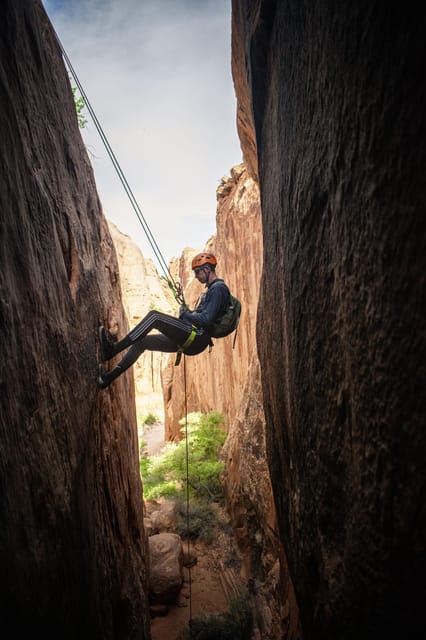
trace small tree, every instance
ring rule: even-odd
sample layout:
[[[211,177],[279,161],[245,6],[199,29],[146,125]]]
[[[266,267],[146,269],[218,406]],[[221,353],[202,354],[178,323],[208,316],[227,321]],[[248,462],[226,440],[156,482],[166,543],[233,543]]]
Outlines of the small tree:
[[[177,443],[168,443],[159,455],[141,460],[141,470],[143,481],[145,498],[150,499],[165,496],[184,497],[187,480],[191,497],[221,502],[223,498],[223,489],[220,478],[224,470],[224,463],[220,458],[220,451],[226,438],[226,433],[222,426],[225,422],[222,414],[215,412],[207,414],[192,413],[187,416],[189,458],[188,459],[188,477],[187,479],[186,438]],[[179,424],[185,425],[185,418]],[[185,426],[180,430],[185,434]]]
[[[76,93],[77,89],[76,87],[72,87],[72,91],[74,99],[76,109],[78,124],[80,129],[84,129],[88,121],[87,120],[82,112],[86,105],[84,100],[82,96],[76,97]]]

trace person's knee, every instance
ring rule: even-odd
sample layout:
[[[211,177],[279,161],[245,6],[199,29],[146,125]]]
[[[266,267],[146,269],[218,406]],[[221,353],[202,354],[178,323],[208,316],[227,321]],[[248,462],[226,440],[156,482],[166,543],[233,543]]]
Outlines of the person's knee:
[[[123,371],[127,369],[134,364],[139,357],[144,352],[145,348],[144,340],[143,339],[133,344],[128,350],[120,362],[119,365]]]
[[[142,338],[136,342],[130,347],[129,352],[131,352],[133,356],[137,358],[138,357],[144,352],[146,347],[145,344],[145,338]]]
[[[146,315],[144,319],[144,321],[149,320],[151,324],[159,320],[163,320],[168,316],[162,312],[154,309],[154,310],[149,311]]]

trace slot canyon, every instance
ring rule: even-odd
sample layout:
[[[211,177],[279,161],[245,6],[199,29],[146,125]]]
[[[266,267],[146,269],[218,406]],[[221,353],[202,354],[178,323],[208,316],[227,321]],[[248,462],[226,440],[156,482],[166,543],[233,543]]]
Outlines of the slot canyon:
[[[426,98],[424,72],[426,60],[425,18],[420,10],[382,2],[308,2],[293,0],[232,0],[232,74],[237,104],[236,121],[244,162],[229,168],[216,189],[216,232],[204,245],[218,257],[218,271],[244,308],[237,335],[214,341],[214,347],[176,367],[174,355],[144,353],[136,365],[104,391],[97,386],[100,324],[117,336],[138,322],[154,303],[173,314],[173,303],[148,262],[127,273],[121,263],[130,246],[108,222],[97,192],[93,170],[79,130],[69,78],[51,24],[40,0],[3,0],[0,9],[0,208],[1,214],[0,331],[3,354],[0,373],[0,609],[4,637],[122,640],[151,640],[149,540],[140,473],[137,416],[149,391],[163,407],[165,440],[177,441],[183,413],[219,411],[225,416],[227,436],[223,449],[225,508],[241,560],[239,578],[247,585],[254,622],[252,640],[384,640],[412,638],[422,626],[425,595],[425,446]],[[185,248],[171,266],[193,304],[198,293],[189,265],[195,249]],[[137,287],[128,286],[137,270],[153,297],[139,301]]]

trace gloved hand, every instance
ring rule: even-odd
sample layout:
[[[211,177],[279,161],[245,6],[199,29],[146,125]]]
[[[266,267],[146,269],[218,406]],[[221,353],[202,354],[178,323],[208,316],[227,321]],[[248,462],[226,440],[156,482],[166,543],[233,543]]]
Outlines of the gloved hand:
[[[183,305],[179,308],[179,318],[183,316],[186,312],[190,311],[190,310],[187,304]]]

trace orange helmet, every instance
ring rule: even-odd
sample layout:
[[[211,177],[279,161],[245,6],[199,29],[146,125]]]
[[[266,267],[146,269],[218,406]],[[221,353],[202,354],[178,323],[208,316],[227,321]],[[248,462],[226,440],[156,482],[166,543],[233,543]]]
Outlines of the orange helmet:
[[[192,260],[192,269],[203,266],[207,264],[213,265],[214,268],[217,264],[217,260],[213,254],[209,253],[198,253]]]

